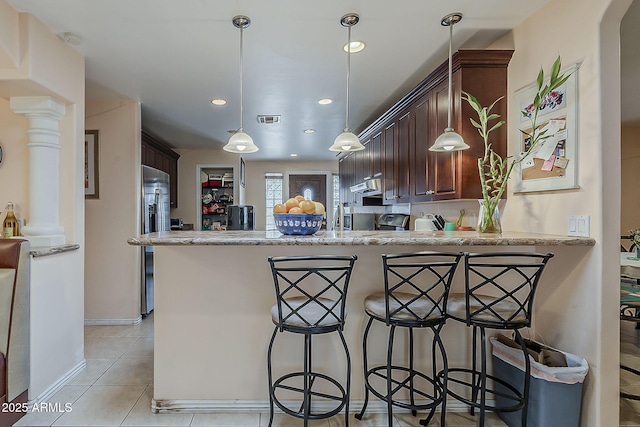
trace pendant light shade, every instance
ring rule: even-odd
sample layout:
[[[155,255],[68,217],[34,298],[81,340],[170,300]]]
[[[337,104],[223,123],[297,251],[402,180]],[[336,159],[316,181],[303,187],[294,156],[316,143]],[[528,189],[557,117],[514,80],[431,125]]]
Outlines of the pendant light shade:
[[[329,149],[331,151],[336,151],[340,152],[345,151],[355,151],[362,150],[365,148],[361,143],[356,135],[352,133],[349,127],[349,88],[351,51],[347,51],[347,76],[346,99],[346,114],[345,127],[342,133],[337,136],[333,144]],[[347,46],[351,46],[351,27],[355,25],[359,22],[359,16],[353,12],[342,17],[340,21],[341,25],[348,28],[348,42]]]
[[[450,31],[449,42],[448,77],[448,124],[443,133],[438,137],[433,145],[429,149],[429,151],[438,152],[456,151],[465,150],[471,148],[464,141],[461,135],[455,132],[451,124],[452,94],[452,46],[453,26],[462,19],[462,14],[458,13],[453,13],[444,17],[441,22],[441,25],[448,26]]]
[[[244,132],[243,125],[243,30],[249,26],[251,21],[247,16],[238,15],[233,18],[232,22],[235,27],[240,29],[240,126],[236,133],[230,137],[229,142],[222,148],[226,151],[234,153],[252,153],[258,151],[258,147],[253,143],[253,139],[246,133]]]
[[[227,151],[235,153],[250,153],[258,151],[258,147],[253,143],[253,139],[246,133],[240,130],[231,136],[227,144],[223,148]]]
[[[357,136],[348,129],[346,129],[336,137],[333,144],[329,149],[331,151],[356,151],[364,149],[364,147],[359,140]]]

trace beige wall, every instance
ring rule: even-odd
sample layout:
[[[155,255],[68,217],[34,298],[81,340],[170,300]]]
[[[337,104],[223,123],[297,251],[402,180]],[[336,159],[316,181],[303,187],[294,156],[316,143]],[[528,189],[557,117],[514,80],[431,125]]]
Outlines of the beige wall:
[[[181,156],[179,160],[179,171],[178,208],[171,210],[171,217],[182,217],[185,223],[195,223],[198,230],[197,219],[197,209],[199,205],[201,187],[196,171],[197,165],[226,165],[230,167],[235,167],[235,177],[236,184],[235,195],[236,204],[255,205],[256,230],[265,230],[265,186],[264,175],[268,172],[279,173],[309,171],[319,171],[337,173],[338,169],[338,161],[280,161],[276,162],[262,161],[251,161],[250,155],[244,156],[245,164],[245,188],[241,189],[239,185],[240,157],[236,154],[228,153],[221,149],[213,149],[211,150],[176,150]]]
[[[623,127],[621,137],[621,193],[622,197],[621,204],[621,218],[620,231],[621,235],[627,235],[629,230],[640,228],[640,127]]]
[[[520,25],[494,47],[516,48],[509,69],[509,102],[513,103],[513,91],[533,82],[541,65],[548,70],[557,55],[561,54],[564,67],[581,61],[578,77],[579,92],[578,101],[578,181],[580,189],[523,195],[510,193],[503,218],[504,229],[563,234],[567,233],[567,216],[573,214],[588,214],[591,218],[590,234],[598,243],[585,259],[574,265],[551,261],[550,271],[561,279],[558,287],[541,286],[536,302],[537,312],[535,327],[548,343],[586,358],[591,369],[585,385],[582,426],[618,426],[618,351],[619,345],[618,290],[619,262],[617,253],[618,245],[620,193],[620,174],[605,172],[619,169],[620,157],[619,70],[619,23],[631,0],[551,0],[543,9]],[[553,25],[552,17],[571,16],[562,26]],[[510,146],[514,145],[515,123],[512,119],[509,124]]]
[[[127,245],[127,238],[140,233],[140,147],[141,119],[140,104],[134,99],[109,103],[87,103],[86,114],[86,129],[99,130],[99,199],[87,199],[85,203],[86,219],[85,284],[85,320],[90,323],[133,323],[140,317],[140,248]]]
[[[28,222],[30,213],[29,198],[28,122],[23,116],[15,114],[9,109],[9,99],[13,96],[51,96],[65,104],[65,115],[59,124],[60,139],[60,224],[64,229],[66,242],[80,244],[80,250],[41,258],[35,258],[31,265],[31,375],[29,399],[42,399],[54,391],[60,381],[84,363],[83,348],[84,194],[84,58],[60,39],[38,20],[26,14],[20,14],[0,0],[0,141],[5,156],[0,171],[0,207],[10,200],[17,204],[18,214]]]

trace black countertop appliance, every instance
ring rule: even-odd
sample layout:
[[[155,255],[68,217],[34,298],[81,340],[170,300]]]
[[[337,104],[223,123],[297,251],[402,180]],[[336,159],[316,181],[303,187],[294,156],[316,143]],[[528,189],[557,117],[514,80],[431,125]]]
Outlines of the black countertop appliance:
[[[227,208],[227,230],[255,230],[254,213],[254,206],[250,205],[229,205]]]
[[[394,230],[398,231],[409,230],[409,220],[410,216],[405,214],[383,214],[378,217],[377,223],[377,228],[380,230]]]

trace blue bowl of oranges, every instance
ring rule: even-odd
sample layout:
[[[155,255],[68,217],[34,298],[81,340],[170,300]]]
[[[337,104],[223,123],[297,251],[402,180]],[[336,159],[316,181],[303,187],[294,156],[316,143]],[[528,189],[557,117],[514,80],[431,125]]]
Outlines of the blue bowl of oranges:
[[[276,205],[273,210],[275,223],[279,232],[286,235],[310,235],[316,233],[321,227],[323,223],[325,212],[324,207],[321,203],[305,199],[301,196],[296,196],[296,198],[290,198],[285,203]]]

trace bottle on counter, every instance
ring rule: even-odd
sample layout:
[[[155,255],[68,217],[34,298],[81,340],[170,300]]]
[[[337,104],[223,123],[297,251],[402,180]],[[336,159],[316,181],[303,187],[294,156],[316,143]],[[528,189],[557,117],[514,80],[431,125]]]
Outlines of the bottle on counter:
[[[3,238],[9,238],[15,236],[19,236],[19,229],[18,222],[15,216],[14,211],[14,206],[12,202],[8,202],[6,207],[7,213],[3,223]]]

